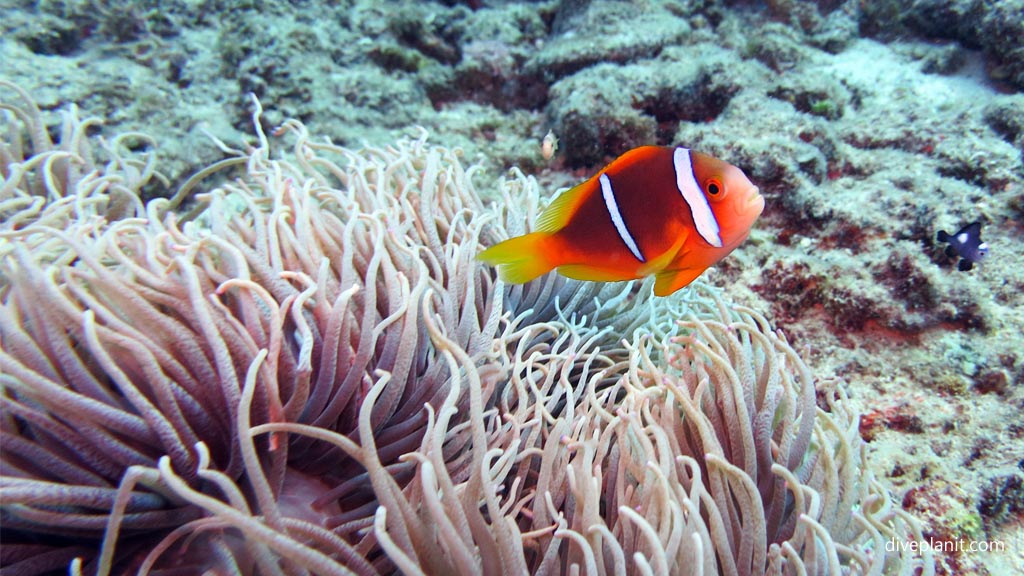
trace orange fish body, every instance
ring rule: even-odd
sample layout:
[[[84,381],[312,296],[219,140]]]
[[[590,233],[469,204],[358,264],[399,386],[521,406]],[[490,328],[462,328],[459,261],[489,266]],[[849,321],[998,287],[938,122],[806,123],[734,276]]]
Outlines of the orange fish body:
[[[746,238],[751,227],[763,210],[764,202],[757,189],[739,169],[721,160],[683,148],[644,146],[625,153],[588,180],[560,195],[539,217],[535,232],[501,242],[477,255],[480,260],[498,266],[500,278],[511,283],[524,283],[554,269],[570,278],[597,281],[624,281],[656,274],[655,295],[666,296],[689,284],[710,266],[725,257]]]

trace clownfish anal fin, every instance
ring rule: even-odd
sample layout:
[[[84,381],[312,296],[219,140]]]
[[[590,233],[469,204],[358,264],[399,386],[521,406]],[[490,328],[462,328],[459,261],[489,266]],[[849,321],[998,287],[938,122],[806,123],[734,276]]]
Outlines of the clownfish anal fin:
[[[591,281],[612,282],[630,280],[636,277],[620,270],[604,268],[581,264],[561,265],[556,270],[562,275],[573,279]]]
[[[565,227],[585,199],[588,181],[587,181],[560,194],[539,216],[536,222],[535,231],[540,232],[555,232]]]
[[[665,270],[657,274],[654,289],[654,294],[660,297],[667,296],[679,290],[694,281],[707,268],[688,268],[677,270]]]

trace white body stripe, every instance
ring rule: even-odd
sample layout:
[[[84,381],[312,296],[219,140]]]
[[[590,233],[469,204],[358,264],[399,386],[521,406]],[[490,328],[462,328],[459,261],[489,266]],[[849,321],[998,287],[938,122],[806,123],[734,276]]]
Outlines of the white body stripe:
[[[688,205],[698,232],[704,240],[714,247],[722,247],[722,241],[719,234],[720,230],[717,220],[703,192],[694,175],[689,150],[681,147],[675,149],[673,157],[677,188]]]
[[[638,247],[634,239],[627,228],[619,210],[613,191],[610,180],[606,174],[602,173],[599,178],[602,194],[606,207],[616,230],[624,243],[633,255],[641,262],[646,262]]]

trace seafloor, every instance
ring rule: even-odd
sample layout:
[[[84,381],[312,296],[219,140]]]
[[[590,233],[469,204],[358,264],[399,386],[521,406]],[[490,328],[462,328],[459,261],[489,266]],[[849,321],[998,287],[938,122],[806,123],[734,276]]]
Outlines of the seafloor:
[[[766,196],[766,209],[746,244],[704,277],[734,300],[766,313],[820,377],[840,376],[863,415],[860,426],[871,469],[908,512],[923,520],[927,537],[942,541],[1002,542],[1004,552],[959,551],[939,555],[939,574],[1024,574],[1024,88],[1024,2],[955,0],[877,1],[541,1],[152,2],[0,0],[0,79],[24,87],[56,127],[58,111],[77,103],[82,117],[101,117],[100,135],[142,131],[158,142],[159,168],[174,189],[196,170],[222,157],[209,134],[229,144],[251,138],[250,92],[262,101],[268,128],[292,117],[344,146],[385,145],[422,125],[436,144],[463,149],[466,161],[484,167],[473,179],[483,196],[510,166],[536,176],[549,194],[586,176],[617,155],[640,144],[684,144],[741,166]],[[951,231],[978,220],[991,254],[970,271],[962,272],[935,239],[937,230]],[[561,141],[555,157],[545,160],[539,144],[550,129]]]

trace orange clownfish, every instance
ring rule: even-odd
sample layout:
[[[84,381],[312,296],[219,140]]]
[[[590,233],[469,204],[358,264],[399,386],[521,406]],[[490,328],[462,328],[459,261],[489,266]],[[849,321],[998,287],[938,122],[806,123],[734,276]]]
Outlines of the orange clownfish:
[[[624,281],[656,274],[655,295],[668,296],[693,281],[706,269],[726,256],[748,236],[751,227],[764,208],[764,198],[739,168],[718,159],[680,147],[643,146],[623,154],[591,178],[560,195],[539,217],[535,232],[504,241],[481,252],[477,259],[498,266],[500,278],[509,283],[524,283],[554,269],[568,278],[596,281]]]

